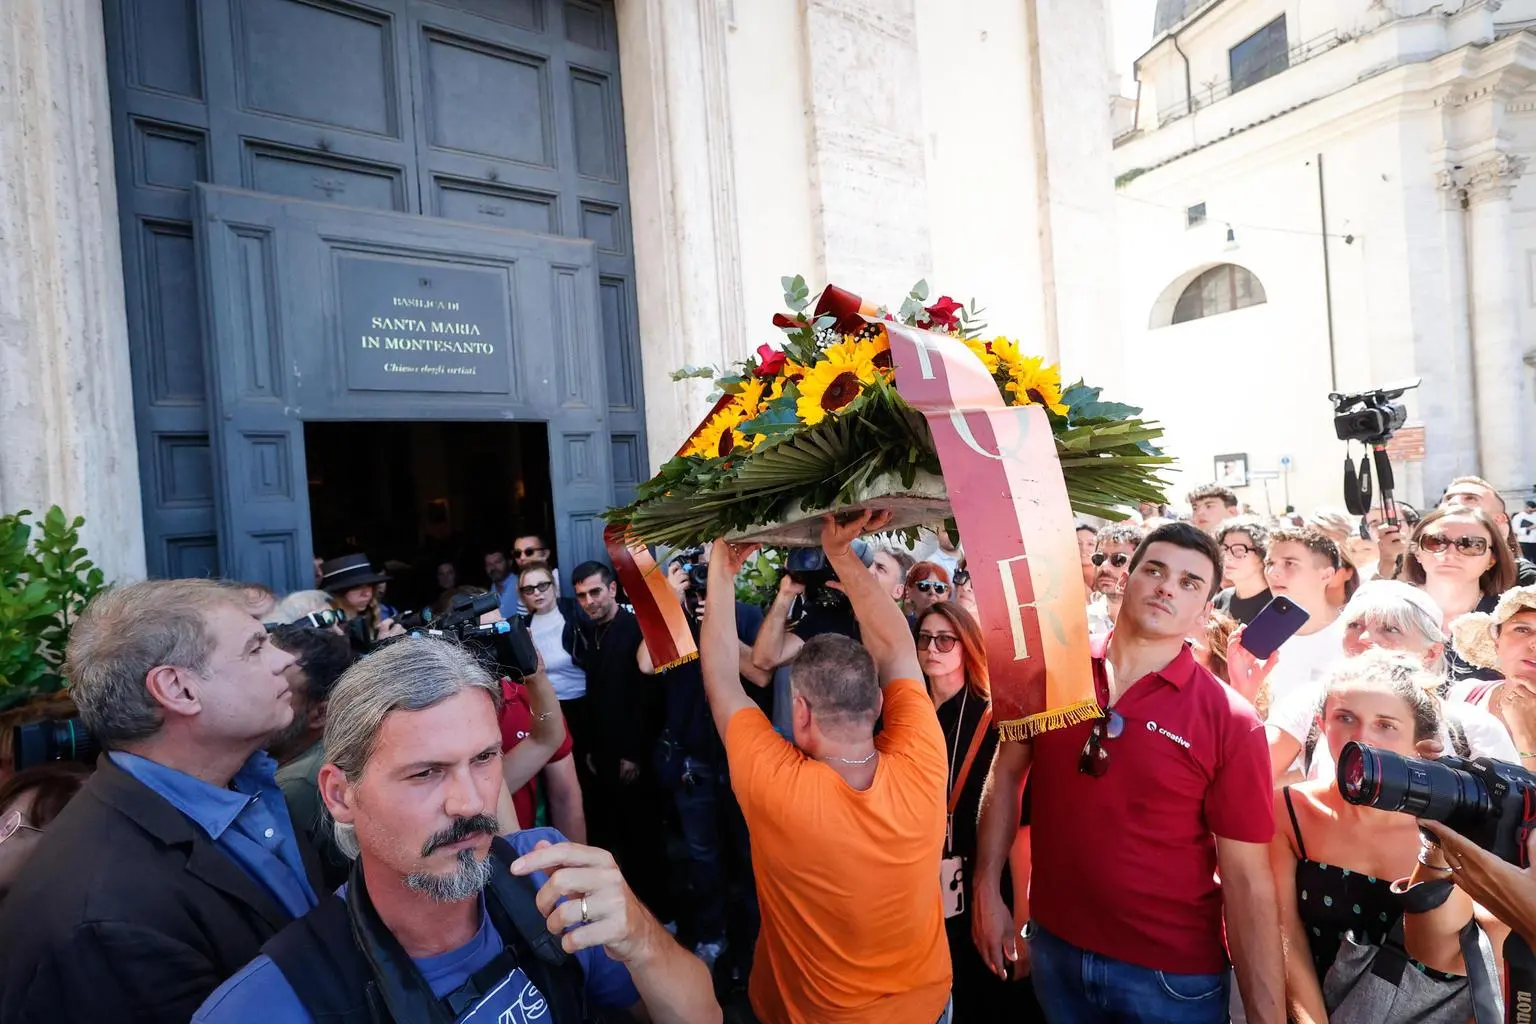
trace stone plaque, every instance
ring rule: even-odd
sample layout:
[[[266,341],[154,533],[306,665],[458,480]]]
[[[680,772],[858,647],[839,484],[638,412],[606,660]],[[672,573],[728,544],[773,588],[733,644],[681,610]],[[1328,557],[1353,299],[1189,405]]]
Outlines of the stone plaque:
[[[338,260],[340,327],[349,390],[483,393],[506,394],[510,392],[511,311],[508,292],[510,276],[503,270],[348,255]]]

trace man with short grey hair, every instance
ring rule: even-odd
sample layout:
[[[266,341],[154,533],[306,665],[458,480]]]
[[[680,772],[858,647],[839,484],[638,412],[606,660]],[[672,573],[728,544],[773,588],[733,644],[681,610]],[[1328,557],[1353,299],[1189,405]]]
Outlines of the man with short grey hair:
[[[89,783],[49,827],[0,912],[0,1022],[11,1024],[44,1020],[119,1020],[185,1022],[203,999],[279,930],[317,904],[319,869],[311,848],[296,837],[275,774],[276,763],[261,751],[268,737],[289,725],[293,715],[285,672],[295,659],[271,644],[241,585],[204,580],[168,580],[118,587],[94,598],[72,630],[64,672],[84,726],[105,750]]]
[[[319,789],[335,826],[337,844],[355,860],[347,886],[265,945],[261,955],[213,994],[193,1018],[195,1024],[306,1024],[313,1021],[373,1020],[369,1005],[380,1001],[394,1021],[451,1020],[461,1024],[538,1022],[584,1024],[588,1008],[628,1010],[638,1020],[711,1024],[721,1018],[707,967],[681,948],[633,895],[608,852],[570,843],[554,829],[531,829],[502,837],[494,813],[502,785],[499,683],[471,654],[447,640],[414,637],[397,641],[359,661],[343,675],[330,697]]]

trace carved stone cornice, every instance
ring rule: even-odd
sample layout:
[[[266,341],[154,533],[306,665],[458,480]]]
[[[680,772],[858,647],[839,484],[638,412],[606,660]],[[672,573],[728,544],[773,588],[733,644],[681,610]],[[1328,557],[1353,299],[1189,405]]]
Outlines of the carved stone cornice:
[[[1464,165],[1445,167],[1437,171],[1435,175],[1437,189],[1446,195],[1449,200],[1468,205],[1491,199],[1508,198],[1516,182],[1523,174],[1528,164],[1528,158],[1517,154],[1499,152],[1479,158]]]
[[[1480,160],[1464,169],[1462,182],[1469,202],[1474,204],[1483,200],[1508,198],[1516,182],[1523,175],[1529,160],[1521,155],[1500,152]]]

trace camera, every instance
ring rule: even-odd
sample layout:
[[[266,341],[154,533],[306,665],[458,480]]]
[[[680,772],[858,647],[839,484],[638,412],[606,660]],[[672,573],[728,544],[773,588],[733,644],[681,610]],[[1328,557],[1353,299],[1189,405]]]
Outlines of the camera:
[[[1335,409],[1334,425],[1337,438],[1344,441],[1358,441],[1370,445],[1385,444],[1394,432],[1405,424],[1407,413],[1406,407],[1398,401],[1407,391],[1419,387],[1420,379],[1354,394],[1333,393],[1328,396]]]
[[[807,601],[818,606],[844,608],[848,604],[846,595],[827,586],[829,582],[836,581],[838,577],[827,558],[824,550],[819,547],[790,548],[786,554],[784,565],[786,575],[805,588]],[[874,550],[869,544],[861,539],[854,539],[851,545],[852,552],[867,568],[874,563]]]
[[[481,595],[457,594],[446,614],[434,619],[429,610],[401,617],[402,625],[408,617],[416,624],[407,628],[406,637],[433,636],[453,640],[467,647],[483,662],[502,674],[521,679],[534,674],[538,666],[538,654],[528,629],[519,621],[499,621],[481,625],[480,620],[483,615],[498,610],[500,603],[498,595],[489,592]],[[382,642],[388,643],[405,638],[396,637]]]
[[[37,721],[16,726],[13,731],[13,753],[15,769],[19,771],[52,761],[71,761],[89,765],[94,762],[101,747],[86,729],[78,716],[67,719]]]
[[[1439,821],[1507,862],[1525,867],[1526,840],[1536,820],[1536,776],[1518,766],[1489,758],[1467,759],[1451,756],[1430,760],[1408,757],[1350,741],[1344,746],[1338,761],[1338,786],[1348,803],[1412,814],[1415,818]]]
[[[673,557],[673,562],[680,565],[686,575],[690,589],[701,597],[707,592],[708,578],[708,564],[702,561],[705,551],[701,545],[680,551]]]

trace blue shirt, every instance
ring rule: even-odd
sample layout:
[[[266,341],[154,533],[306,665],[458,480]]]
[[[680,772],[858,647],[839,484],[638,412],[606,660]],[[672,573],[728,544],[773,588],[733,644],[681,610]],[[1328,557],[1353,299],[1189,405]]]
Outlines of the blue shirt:
[[[313,1020],[280,970],[267,956],[261,955],[218,988],[194,1015],[192,1024],[312,1024]],[[441,955],[412,961],[439,1000],[457,989],[501,953],[504,944],[481,903],[481,926],[468,944]],[[501,984],[494,985],[482,999],[457,1018],[457,1024],[567,1024],[549,1020],[545,998],[520,969],[514,969]],[[640,1000],[626,967],[610,958],[601,947],[584,949],[575,954],[583,970],[587,998],[595,1008],[626,1009]],[[529,853],[538,841],[563,842],[565,837],[552,828],[519,831],[506,837],[519,855]],[[542,887],[548,876],[537,872],[531,877],[535,887]]]
[[[159,795],[202,829],[213,842],[296,919],[318,904],[303,863],[285,800],[275,778],[277,763],[262,751],[255,752],[234,776],[230,788],[220,788],[195,777],[134,754],[114,750],[108,754],[115,765]]]

